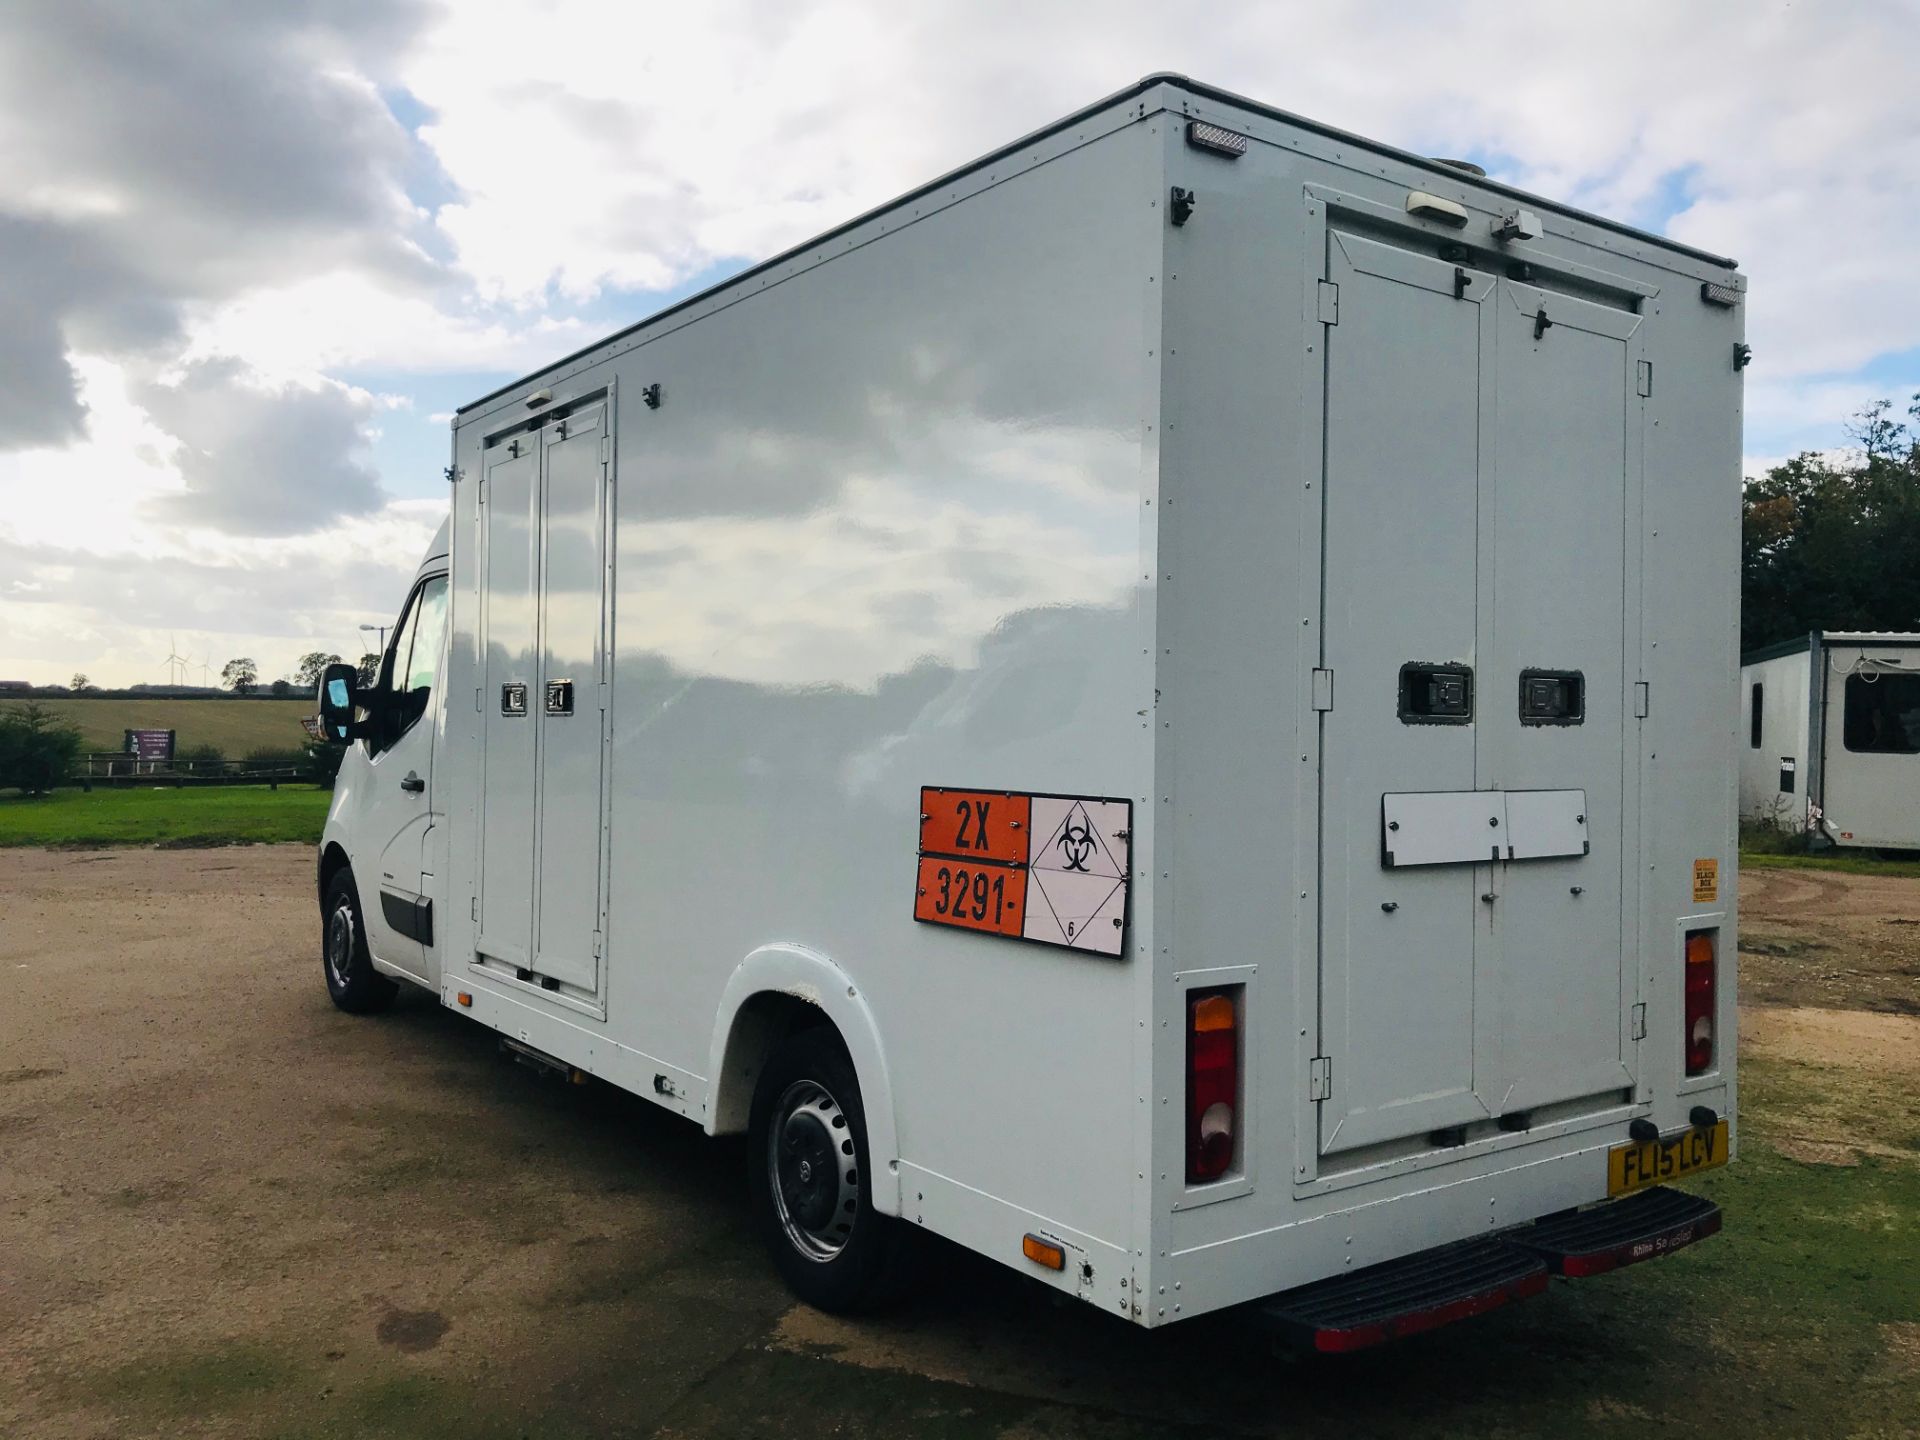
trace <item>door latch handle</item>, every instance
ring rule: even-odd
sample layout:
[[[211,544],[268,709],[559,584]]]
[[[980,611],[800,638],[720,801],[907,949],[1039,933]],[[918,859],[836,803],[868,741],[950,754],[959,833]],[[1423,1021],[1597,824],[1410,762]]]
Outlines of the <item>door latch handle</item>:
[[[426,782],[413,771],[409,771],[405,777],[400,781],[400,788],[404,791],[410,793],[419,793],[424,791]]]

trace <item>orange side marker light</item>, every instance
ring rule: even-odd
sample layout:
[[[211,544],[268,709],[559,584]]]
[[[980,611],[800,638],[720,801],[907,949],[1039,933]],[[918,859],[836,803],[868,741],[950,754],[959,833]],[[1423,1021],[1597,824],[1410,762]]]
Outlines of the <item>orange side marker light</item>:
[[[1063,1247],[1032,1233],[1024,1235],[1022,1246],[1023,1253],[1027,1259],[1045,1268],[1056,1271],[1064,1270],[1065,1256]]]

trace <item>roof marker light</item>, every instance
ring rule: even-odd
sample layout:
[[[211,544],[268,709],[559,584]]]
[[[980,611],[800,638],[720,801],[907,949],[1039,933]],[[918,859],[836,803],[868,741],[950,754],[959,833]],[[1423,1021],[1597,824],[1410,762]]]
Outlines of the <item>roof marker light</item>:
[[[1423,191],[1413,191],[1408,194],[1405,205],[1408,212],[1426,218],[1457,226],[1465,226],[1470,218],[1468,210],[1460,203]]]
[[[1189,120],[1186,130],[1186,139],[1190,146],[1215,152],[1236,159],[1248,151],[1250,142],[1247,136],[1208,123]]]

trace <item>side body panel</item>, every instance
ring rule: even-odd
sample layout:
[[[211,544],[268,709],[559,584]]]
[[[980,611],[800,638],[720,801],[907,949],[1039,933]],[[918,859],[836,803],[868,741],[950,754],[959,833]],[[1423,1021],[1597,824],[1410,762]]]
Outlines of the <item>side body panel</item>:
[[[1161,226],[1159,138],[1137,104],[1088,121],[781,269],[691,307],[462,416],[456,439],[455,614],[453,882],[446,989],[472,995],[471,1015],[717,1129],[738,1127],[753,1076],[721,1076],[729,1019],[757,994],[818,1004],[849,1039],[868,1095],[876,1204],[1026,1269],[1020,1237],[1043,1228],[1077,1255],[1067,1273],[1040,1277],[1110,1309],[1130,1293],[1144,1136],[1138,1083],[1153,895],[1134,885],[1122,959],[914,922],[922,785],[1118,798],[1133,805],[1132,865],[1151,867],[1152,666]],[[494,556],[471,480],[499,474],[500,436],[527,423],[526,390],[549,388],[556,411],[611,383],[615,392],[606,921],[597,992],[548,991],[514,973],[512,944],[591,931],[590,806],[552,804],[562,758],[548,716],[539,753],[524,749],[532,720],[501,716],[499,684],[561,664],[560,634],[587,634],[551,583],[537,624],[522,608],[538,583]],[[545,534],[550,574],[586,575],[587,551],[563,558],[549,451],[549,500],[527,534]],[[539,844],[518,815],[531,776],[540,776]],[[563,826],[582,849],[556,867]],[[541,900],[515,909],[513,886]]]

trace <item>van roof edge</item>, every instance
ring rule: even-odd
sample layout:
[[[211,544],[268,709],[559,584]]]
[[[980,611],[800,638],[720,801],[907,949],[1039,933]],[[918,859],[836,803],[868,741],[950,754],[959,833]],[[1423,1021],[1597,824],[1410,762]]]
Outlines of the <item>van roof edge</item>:
[[[1130,85],[1071,112],[828,229],[784,249],[723,280],[672,303],[486,393],[456,409],[456,419],[518,389],[536,377],[573,362],[680,311],[699,304],[724,291],[1027,146],[1161,85],[1178,88],[1201,98],[1241,108],[1322,136],[1354,144],[1458,182],[1465,180],[1486,190],[1539,205],[1555,213],[1729,270],[1737,269],[1737,261],[1490,179],[1473,177],[1436,159],[1392,146],[1170,71],[1149,73]]]

